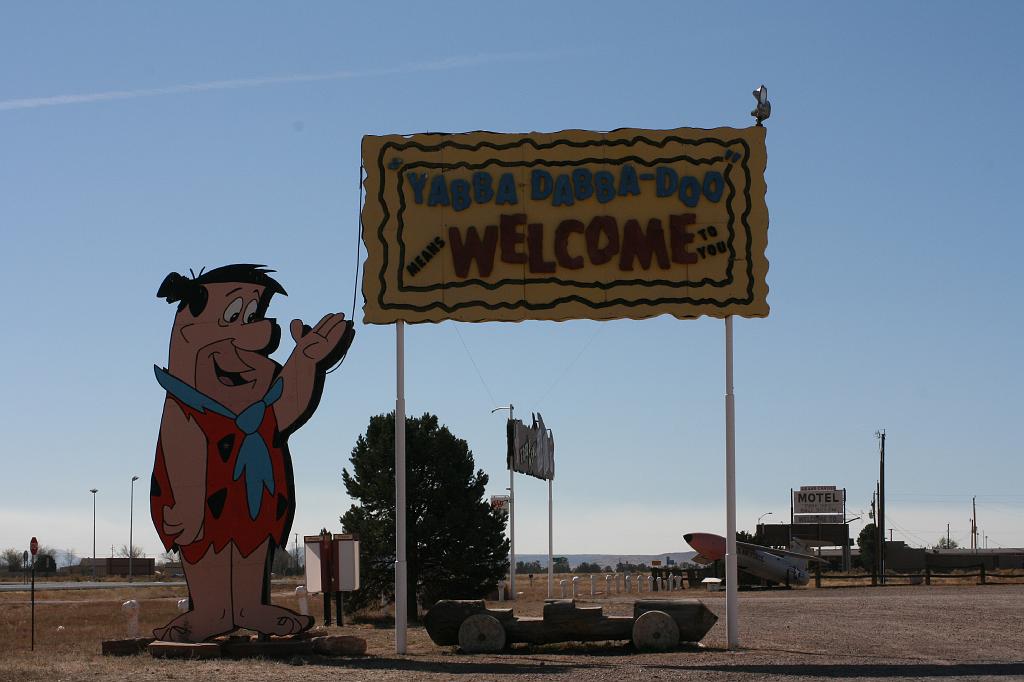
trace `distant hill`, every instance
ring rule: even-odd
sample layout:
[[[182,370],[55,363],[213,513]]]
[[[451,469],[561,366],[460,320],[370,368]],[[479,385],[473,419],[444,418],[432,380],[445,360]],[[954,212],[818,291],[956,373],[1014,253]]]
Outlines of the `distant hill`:
[[[602,567],[609,566],[613,568],[620,562],[636,564],[650,564],[652,560],[660,560],[664,566],[667,556],[679,564],[690,561],[697,552],[689,551],[687,552],[671,552],[660,554],[563,554],[555,553],[556,557],[565,556],[568,560],[571,568],[575,569],[581,562],[596,563]],[[525,562],[538,561],[546,568],[547,564],[547,554],[521,554],[517,553],[516,560]]]

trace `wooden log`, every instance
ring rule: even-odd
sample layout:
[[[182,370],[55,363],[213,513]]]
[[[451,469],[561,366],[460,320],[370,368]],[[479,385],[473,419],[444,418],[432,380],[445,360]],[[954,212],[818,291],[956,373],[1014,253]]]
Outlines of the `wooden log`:
[[[424,619],[424,625],[432,641],[436,644],[442,646],[459,645],[459,629],[463,621],[471,615],[482,613],[489,614],[502,623],[514,619],[512,609],[487,609],[483,600],[440,600],[430,608]]]
[[[598,619],[586,618],[574,620],[554,621],[535,618],[518,618],[503,623],[509,642],[518,642],[536,644],[542,644],[572,641],[630,640],[632,635],[633,618],[626,616],[606,616]]]
[[[516,618],[510,609],[487,609],[482,601],[442,600],[429,610],[424,620],[428,635],[435,644],[445,646],[460,644],[459,630],[465,620],[474,615],[489,615],[503,627],[507,643],[520,643],[543,644],[574,641],[632,640],[634,620],[648,611],[662,611],[672,618],[680,633],[679,641],[688,642],[700,641],[717,621],[717,617],[699,600],[648,599],[636,601],[633,616],[604,616],[600,607],[578,609],[572,601],[552,601],[544,605],[544,618]]]
[[[102,655],[109,656],[121,656],[136,655],[145,652],[149,644],[156,640],[151,637],[147,638],[136,638],[120,640],[110,640],[101,642],[101,649]]]
[[[543,620],[550,622],[557,622],[600,619],[603,615],[603,606],[578,608],[573,600],[547,600],[543,608]]]
[[[313,647],[313,651],[318,654],[328,656],[361,656],[366,654],[367,642],[364,638],[352,636],[326,636],[312,639]]]
[[[632,630],[632,640],[635,647],[639,650],[645,652],[667,651],[676,648],[679,643],[679,629],[673,617],[662,611],[651,610],[643,613],[635,619]]]
[[[152,657],[157,658],[212,659],[221,656],[221,645],[215,642],[205,643],[185,643],[154,641],[148,645],[147,649]]]
[[[680,642],[698,642],[707,634],[719,618],[712,612],[699,600],[648,599],[636,601],[634,605],[634,617],[637,618],[644,613],[650,611],[663,611],[673,618],[680,630]]]
[[[498,653],[506,647],[506,631],[502,624],[494,617],[485,613],[478,613],[470,616],[464,620],[459,629],[459,645],[464,653]]]

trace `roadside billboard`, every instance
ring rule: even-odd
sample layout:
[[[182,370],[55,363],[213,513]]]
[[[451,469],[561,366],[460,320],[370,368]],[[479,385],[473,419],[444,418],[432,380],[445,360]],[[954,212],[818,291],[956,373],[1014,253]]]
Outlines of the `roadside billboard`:
[[[502,134],[486,133],[365,136],[362,144],[366,197],[362,215],[363,240],[367,250],[363,282],[365,323],[461,321],[645,318],[665,313],[680,318],[768,315],[766,249],[768,217],[765,201],[765,128],[743,129],[619,130],[607,133],[573,130],[556,133]]]
[[[838,489],[834,486],[803,486],[798,490],[792,491],[792,507],[794,515],[809,514],[821,515],[822,514],[842,516],[845,512],[845,489]]]

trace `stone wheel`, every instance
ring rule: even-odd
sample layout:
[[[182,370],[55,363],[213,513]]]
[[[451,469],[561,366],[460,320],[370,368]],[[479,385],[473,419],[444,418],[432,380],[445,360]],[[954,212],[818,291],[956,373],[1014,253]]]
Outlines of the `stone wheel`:
[[[496,653],[502,651],[506,644],[506,634],[504,628],[498,620],[489,614],[475,614],[466,618],[460,626],[458,635],[459,645],[464,653]]]
[[[678,625],[672,617],[663,611],[653,610],[642,614],[635,620],[632,631],[632,640],[636,648],[641,651],[665,651],[673,649],[678,645],[680,636]]]

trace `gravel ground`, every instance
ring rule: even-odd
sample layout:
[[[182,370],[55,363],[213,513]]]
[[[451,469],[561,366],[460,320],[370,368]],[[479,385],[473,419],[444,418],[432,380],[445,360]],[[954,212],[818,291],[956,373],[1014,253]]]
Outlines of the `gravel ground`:
[[[859,679],[1024,680],[1024,585],[810,589],[741,593],[741,651],[725,651],[724,594],[690,592],[681,596],[701,598],[721,618],[700,648],[661,654],[636,654],[627,643],[533,647],[517,645],[502,655],[464,656],[451,647],[434,647],[422,628],[410,627],[408,655],[395,656],[392,629],[363,624],[331,629],[332,634],[355,634],[368,639],[368,656],[356,659],[294,659],[290,661],[156,661],[147,656],[107,658],[97,655],[99,636],[82,645],[62,644],[50,633],[41,635],[35,656],[12,644],[13,630],[0,631],[0,680],[128,680],[390,680],[585,680],[589,682],[643,679],[688,680]],[[0,603],[0,627],[23,621],[24,603]],[[632,599],[613,597],[579,604],[602,604],[608,614],[630,614]],[[163,597],[143,606],[157,620],[173,612],[173,597]],[[540,600],[517,602],[517,615],[540,615]],[[57,604],[37,606],[37,616],[47,609],[68,609]],[[111,611],[112,602],[94,602]]]

